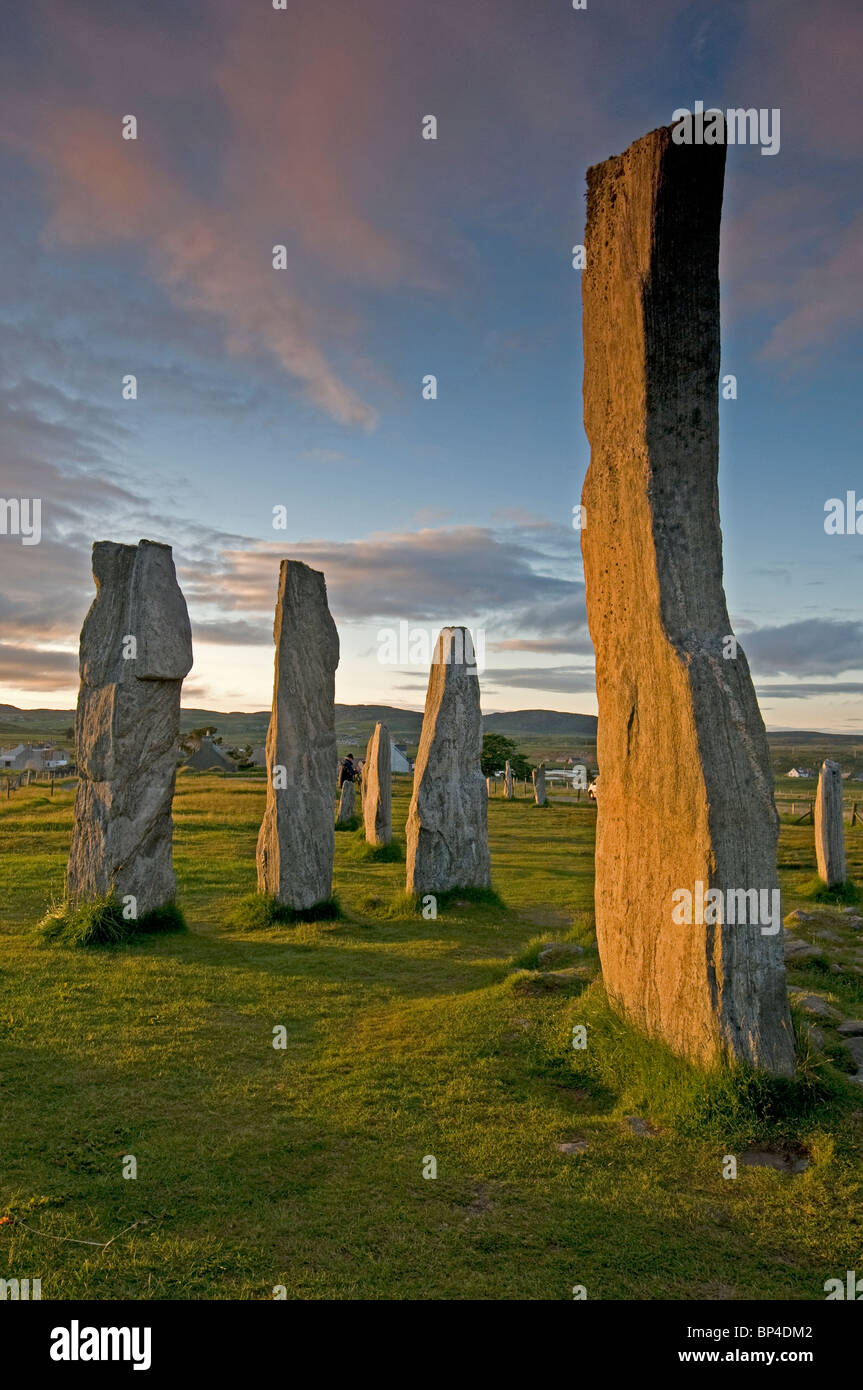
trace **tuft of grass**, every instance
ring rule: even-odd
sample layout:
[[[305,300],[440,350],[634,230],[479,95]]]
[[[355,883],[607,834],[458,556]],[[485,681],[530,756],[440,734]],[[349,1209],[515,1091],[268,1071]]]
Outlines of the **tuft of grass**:
[[[573,932],[564,930],[556,932],[550,931],[531,939],[520,953],[513,958],[512,965],[514,969],[533,971],[540,970],[539,954],[553,943],[581,946],[583,953],[570,955],[566,952],[561,952],[559,961],[549,967],[553,970],[580,963],[598,965],[595,953],[595,947],[587,946]]]
[[[822,880],[816,876],[804,882],[799,888],[795,889],[795,896],[817,902],[829,904],[844,904],[853,905],[859,901],[859,894],[857,888],[851,880],[847,879],[844,883],[829,889]]]
[[[351,833],[356,831],[361,826],[361,820],[359,816],[355,815],[343,822],[336,822],[334,828],[336,832],[344,832]]]
[[[332,898],[313,905],[307,909],[294,909],[283,903],[274,895],[252,893],[240,898],[225,920],[228,926],[244,930],[258,930],[270,928],[277,925],[292,925],[302,922],[339,919],[342,914],[336,898]]]
[[[174,904],[169,903],[136,919],[127,919],[124,915],[122,902],[113,894],[108,893],[89,900],[72,901],[66,898],[55,899],[36,929],[44,942],[76,947],[120,945],[143,935],[187,930],[183,912]]]

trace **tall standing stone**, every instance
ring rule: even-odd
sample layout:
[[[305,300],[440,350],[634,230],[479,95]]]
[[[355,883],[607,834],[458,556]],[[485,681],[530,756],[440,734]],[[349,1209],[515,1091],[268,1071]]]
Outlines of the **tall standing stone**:
[[[545,765],[541,764],[532,771],[532,779],[534,788],[535,802],[536,806],[544,806],[546,802],[545,769]]]
[[[266,805],[257,845],[258,891],[272,895],[291,909],[305,910],[331,899],[334,846],[333,775],[337,762],[334,692],[334,679],[339,657],[339,637],[328,607],[324,575],[299,561],[282,560],[274,627],[276,648],[273,705],[266,746],[268,780]]]
[[[732,640],[724,593],[718,501],[719,241],[725,146],[676,144],[668,127],[639,139],[623,154],[589,170],[585,270],[583,275],[584,407],[592,458],[584,486],[581,535],[589,626],[596,653],[598,708],[597,758],[603,774],[597,821],[595,896],[598,942],[608,996],[636,1025],[702,1065],[728,1058],[781,1075],[793,1071],[794,1045],[786,996],[781,929],[728,922],[676,925],[671,916],[678,892],[730,891],[777,890],[776,850],[778,829],[766,736],[745,656]]]
[[[139,918],[172,902],[177,888],[172,863],[172,803],[177,765],[182,680],[192,667],[191,631],[185,602],[177,580],[170,546],[143,540],[136,546],[104,541],[93,544],[92,567],[97,593],[83,624],[80,643],[80,687],[76,718],[76,756],[78,779],[66,890],[75,902],[113,892],[120,899],[134,898],[133,916]]]
[[[505,766],[504,789],[504,795],[506,799],[513,799],[513,779],[510,761],[507,760]]]
[[[420,742],[414,771],[414,788],[406,827],[407,857],[406,887],[409,893],[434,894],[457,888],[490,887],[490,863],[487,832],[487,794],[481,768],[482,729],[479,682],[468,629],[448,627],[441,630],[432,662]]]
[[[351,821],[354,815],[355,793],[355,785],[353,781],[346,781],[342,784],[336,822],[338,824],[345,824]]]
[[[391,810],[392,798],[391,747],[390,733],[386,725],[378,722],[369,740],[363,772],[363,815],[366,841],[373,846],[382,846],[390,844],[392,839]]]
[[[827,759],[823,764],[820,772],[814,810],[815,845],[818,875],[828,888],[839,886],[846,881],[846,868],[841,769],[835,761]]]

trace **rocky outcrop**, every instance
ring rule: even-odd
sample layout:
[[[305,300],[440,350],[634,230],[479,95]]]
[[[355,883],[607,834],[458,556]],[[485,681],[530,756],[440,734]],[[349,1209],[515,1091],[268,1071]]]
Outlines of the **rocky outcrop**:
[[[76,718],[76,759],[79,777],[67,877],[67,893],[72,900],[86,900],[112,892],[129,907],[131,920],[171,903],[177,887],[172,864],[172,803],[177,765],[182,681],[192,666],[191,630],[185,601],[178,585],[170,546],[143,540],[136,546],[104,541],[93,545],[92,566],[97,594],[82,627],[79,664],[81,681]]]
[[[473,654],[470,635],[465,628],[443,628],[435,648],[414,775],[414,787],[406,828],[407,850],[407,892],[420,894],[441,893],[455,888],[490,887],[490,864],[487,833],[487,794],[481,769],[482,731],[479,684],[476,668],[464,658]]]
[[[594,645],[599,713],[597,751],[603,781],[597,816],[595,903],[598,941],[606,987],[615,1006],[647,1033],[664,1040],[678,1053],[704,1064],[733,1059],[781,1075],[794,1069],[793,1037],[786,997],[782,937],[772,924],[715,920],[717,897],[703,920],[679,925],[672,916],[681,891],[718,890],[727,905],[728,894],[757,889],[770,904],[777,889],[776,849],[778,828],[766,736],[745,656],[732,637],[724,594],[718,502],[719,236],[725,145],[676,145],[668,128],[636,141],[625,153],[589,170],[583,324],[585,425],[592,452],[582,498],[582,542],[589,626]]]
[[[339,638],[328,607],[324,575],[298,561],[282,560],[274,628],[276,648],[273,705],[266,746],[268,780],[266,806],[257,844],[258,891],[272,895],[291,909],[306,910],[331,899],[334,846],[333,781],[337,760],[335,725],[334,680],[339,657]]]
[[[846,868],[841,769],[835,761],[826,759],[820,772],[814,809],[815,848],[818,875],[828,888],[837,887],[846,881]]]
[[[382,846],[390,844],[392,839],[392,822],[391,811],[392,797],[391,742],[388,727],[378,722],[369,740],[363,772],[363,816],[366,841],[371,845]]]
[[[354,816],[355,794],[355,784],[351,781],[346,781],[342,784],[336,820],[336,824],[345,824],[351,821]]]
[[[532,775],[532,779],[534,788],[535,802],[536,806],[544,806],[546,802],[545,769],[545,765],[543,764],[533,770]]]

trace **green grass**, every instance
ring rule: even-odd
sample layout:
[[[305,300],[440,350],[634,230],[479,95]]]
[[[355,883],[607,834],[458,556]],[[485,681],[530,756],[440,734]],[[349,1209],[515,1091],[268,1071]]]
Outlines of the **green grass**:
[[[43,1298],[268,1299],[280,1283],[292,1298],[569,1300],[575,1282],[599,1299],[823,1299],[823,1281],[859,1266],[863,1097],[844,1079],[841,1040],[825,1023],[825,1050],[814,1049],[801,1018],[802,1066],[793,1084],[737,1073],[704,1074],[636,1035],[607,1010],[598,978],[592,919],[594,810],[553,801],[541,817],[528,801],[488,804],[495,895],[447,894],[431,921],[404,891],[404,863],[353,856],[354,836],[336,836],[335,890],[343,916],[283,924],[265,912],[241,927],[229,924],[240,898],[256,896],[255,846],[266,791],[260,778],[180,777],[175,804],[175,861],[188,932],[148,935],[98,951],[40,947],[32,928],[62,889],[74,788],[24,788],[0,804],[0,1083],[6,1139],[0,1176],[0,1256],[4,1277],[42,1277]],[[863,1015],[861,936],[845,926],[840,907],[825,904],[799,931],[824,949],[823,961],[791,967],[795,985],[824,994],[844,1015]],[[531,994],[519,986],[550,939],[584,945],[579,978],[559,993]],[[804,1145],[812,1165],[800,1176],[741,1166],[735,1181],[722,1178],[724,1156],[751,1142]],[[815,910],[799,890],[814,873],[811,827],[783,827],[780,848],[785,906]],[[863,830],[848,831],[849,876],[863,882]],[[408,782],[399,778],[393,807],[397,839],[406,818]],[[588,1147],[573,1158],[555,1147],[576,1137]],[[123,1156],[137,1157],[137,1180],[122,1179]],[[652,1121],[656,1134],[634,1134],[631,1115]],[[572,1049],[573,1026],[587,1028],[588,1048]],[[422,1179],[423,1159],[437,1157],[438,1179]],[[821,916],[838,940],[818,939]]]
[[[859,895],[856,887],[849,877],[841,884],[828,888],[825,882],[816,875],[799,886],[797,893],[798,897],[821,903],[841,904],[852,905],[858,902]]]
[[[134,919],[126,918],[122,901],[112,894],[107,894],[88,901],[73,901],[63,898],[54,901],[38,926],[38,933],[44,943],[78,947],[118,945],[152,933],[182,931],[186,929],[186,922],[180,910],[173,902]]]

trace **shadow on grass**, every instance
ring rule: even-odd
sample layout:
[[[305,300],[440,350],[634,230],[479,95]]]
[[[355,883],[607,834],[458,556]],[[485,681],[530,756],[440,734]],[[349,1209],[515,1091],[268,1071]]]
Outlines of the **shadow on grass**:
[[[374,845],[367,842],[362,826],[347,848],[346,857],[351,862],[395,863],[404,861],[404,849],[401,843],[396,839],[387,844]]]
[[[565,1076],[605,1106],[612,1095],[618,1109],[654,1119],[680,1136],[696,1138],[711,1135],[728,1145],[744,1146],[755,1141],[799,1141],[812,1137],[826,1122],[842,1120],[859,1104],[859,1097],[830,1061],[813,1049],[804,1020],[794,1017],[798,1062],[793,1078],[776,1077],[742,1066],[721,1065],[711,1069],[700,1068],[675,1055],[662,1041],[647,1038],[611,1009],[601,980],[595,980],[549,1029],[533,1060],[535,1071],[559,1084]],[[584,1025],[587,1045],[579,1049],[572,1046],[575,1025]]]
[[[273,895],[251,893],[240,899],[229,912],[226,918],[226,925],[241,930],[257,930],[270,928],[277,925],[295,925],[301,922],[334,921],[343,917],[337,900],[333,898],[317,903],[306,909],[294,909],[282,903]]]

